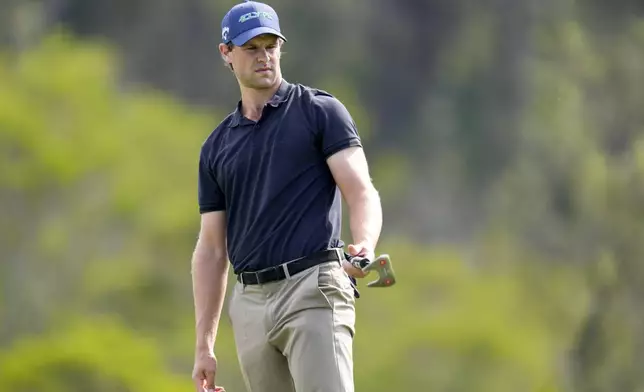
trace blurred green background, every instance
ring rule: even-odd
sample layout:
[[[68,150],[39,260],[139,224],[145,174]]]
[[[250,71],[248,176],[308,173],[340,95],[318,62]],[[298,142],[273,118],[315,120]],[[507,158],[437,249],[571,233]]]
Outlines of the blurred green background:
[[[340,98],[353,114],[362,134],[375,182],[383,199],[385,224],[377,253],[391,254],[400,284],[385,290],[362,288],[355,345],[356,391],[527,392],[642,392],[644,386],[644,182],[644,4],[639,0],[398,0],[316,1],[274,0],[288,42],[282,62],[285,79],[325,89]],[[190,391],[194,340],[190,261],[200,224],[196,197],[196,169],[201,142],[238,101],[238,85],[217,54],[221,17],[235,2],[227,0],[7,0],[0,5],[0,392],[167,392]],[[220,366],[217,380],[230,392],[243,391],[228,318],[223,317],[216,347]]]

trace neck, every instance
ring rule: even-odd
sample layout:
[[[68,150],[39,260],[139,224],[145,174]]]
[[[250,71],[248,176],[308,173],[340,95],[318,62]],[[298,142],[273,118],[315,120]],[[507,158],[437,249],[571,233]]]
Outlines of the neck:
[[[258,120],[261,116],[263,109],[266,104],[273,96],[279,88],[283,79],[280,76],[272,87],[265,89],[255,89],[242,86],[240,87],[242,106],[242,114],[246,117],[252,120]]]

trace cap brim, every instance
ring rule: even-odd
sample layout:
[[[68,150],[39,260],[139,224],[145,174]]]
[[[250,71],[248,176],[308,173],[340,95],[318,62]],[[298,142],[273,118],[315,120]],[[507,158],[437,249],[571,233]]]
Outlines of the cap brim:
[[[241,46],[250,40],[262,34],[272,34],[277,36],[281,38],[286,42],[286,38],[279,32],[274,29],[269,27],[261,26],[262,27],[257,27],[244,32],[240,34],[236,37],[231,40],[235,46]]]

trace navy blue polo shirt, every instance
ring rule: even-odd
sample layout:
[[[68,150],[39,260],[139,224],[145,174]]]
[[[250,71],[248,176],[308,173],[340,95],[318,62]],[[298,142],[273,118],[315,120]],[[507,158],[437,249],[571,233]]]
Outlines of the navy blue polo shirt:
[[[262,116],[257,123],[242,116],[239,102],[235,111],[229,114],[207,138],[201,147],[198,175],[198,199],[200,214],[225,209],[227,217],[227,241],[228,253],[234,272],[255,271],[272,266],[325,249],[345,246],[341,240],[341,194],[325,161],[330,155],[350,146],[362,146],[356,126],[346,107],[336,98],[327,92],[299,84],[293,84],[283,80],[278,90],[264,108]]]

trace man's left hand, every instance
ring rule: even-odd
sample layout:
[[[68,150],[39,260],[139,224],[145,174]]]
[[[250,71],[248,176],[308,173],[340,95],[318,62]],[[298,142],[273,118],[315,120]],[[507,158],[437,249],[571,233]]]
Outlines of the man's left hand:
[[[371,261],[374,261],[375,253],[370,248],[363,244],[358,244],[356,245],[350,244],[347,249],[350,256],[364,257]],[[361,269],[356,267],[349,262],[344,259],[343,264],[344,270],[351,276],[355,278],[364,278],[367,274]]]

